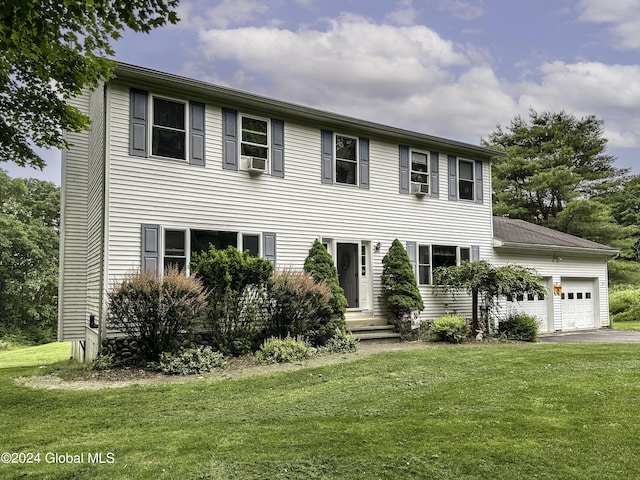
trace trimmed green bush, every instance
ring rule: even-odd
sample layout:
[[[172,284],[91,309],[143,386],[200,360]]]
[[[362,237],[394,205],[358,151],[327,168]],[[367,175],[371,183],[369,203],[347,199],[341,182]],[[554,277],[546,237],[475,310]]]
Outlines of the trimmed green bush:
[[[330,353],[356,353],[359,340],[354,335],[337,330],[334,336],[328,339],[324,346],[322,347],[322,351]]]
[[[348,303],[343,290],[339,283],[338,273],[331,256],[323,244],[316,240],[312,245],[305,260],[304,267],[304,271],[311,274],[317,282],[324,282],[329,285],[332,293],[332,297],[330,304],[333,315],[342,324],[337,326],[344,328],[344,317]]]
[[[193,254],[191,264],[191,270],[202,282],[209,292],[209,302],[205,327],[211,333],[213,347],[226,354],[241,355],[256,349],[264,337],[266,296],[267,286],[271,280],[273,265],[267,260],[251,256],[247,251],[241,253],[234,246],[220,251],[212,246],[207,252]]]
[[[169,269],[162,277],[150,272],[134,273],[126,276],[122,283],[114,287],[107,293],[108,303],[107,323],[109,328],[125,333],[127,337],[136,341],[143,359],[152,362],[158,361],[162,352],[173,352],[179,347],[180,337],[188,334],[201,319],[206,309],[206,295],[200,282],[195,277],[187,277],[176,269]]]
[[[311,348],[303,341],[288,336],[284,339],[274,338],[266,339],[256,356],[258,361],[262,364],[282,363],[300,361],[311,357],[313,352]]]
[[[383,270],[381,278],[382,288],[381,299],[387,306],[393,317],[394,322],[401,320],[412,311],[424,309],[423,301],[417,285],[414,269],[406,251],[399,240],[395,239],[392,244],[388,252],[384,257],[382,261],[383,265]]]
[[[470,335],[470,328],[465,318],[461,315],[445,315],[434,320],[432,325],[430,337],[431,341],[439,341],[453,343],[461,343]]]
[[[168,353],[163,353],[160,359],[159,368],[164,374],[181,375],[185,375],[205,373],[226,365],[226,361],[224,355],[208,346],[198,346],[200,347],[186,349],[176,354]]]
[[[330,287],[324,281],[316,281],[310,273],[287,269],[275,274],[268,290],[269,302],[269,320],[267,330],[267,335],[280,338],[287,336],[304,336],[314,345],[323,344],[340,323],[333,314],[331,305],[332,295]]]
[[[609,294],[609,309],[611,316],[611,320],[615,322],[636,321],[640,321],[640,289],[628,289],[624,290],[611,291]]]
[[[515,313],[508,316],[506,320],[499,322],[498,330],[498,334],[511,340],[531,342],[537,341],[539,328],[537,319],[535,316],[527,315],[523,313]]]

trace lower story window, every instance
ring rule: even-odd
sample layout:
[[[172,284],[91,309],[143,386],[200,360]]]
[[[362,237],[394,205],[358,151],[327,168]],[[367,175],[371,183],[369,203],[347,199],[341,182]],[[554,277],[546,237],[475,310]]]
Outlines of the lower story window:
[[[186,266],[186,232],[183,230],[165,230],[164,257],[164,269],[165,271],[170,268],[177,268],[182,271],[184,271]]]
[[[457,265],[457,246],[449,246],[433,245],[433,268],[442,267],[448,267]]]
[[[421,285],[428,285],[432,284],[432,271],[438,267],[449,267],[459,265],[464,261],[471,261],[471,247],[464,247],[440,245],[418,245],[418,283]]]
[[[430,247],[425,245],[419,245],[419,262],[418,266],[419,274],[419,284],[427,285],[431,283],[430,276],[431,278]]]

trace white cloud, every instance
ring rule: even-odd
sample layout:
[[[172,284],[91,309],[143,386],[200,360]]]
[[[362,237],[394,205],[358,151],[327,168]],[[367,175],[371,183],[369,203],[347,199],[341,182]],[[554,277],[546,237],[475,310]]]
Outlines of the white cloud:
[[[635,49],[640,48],[640,0],[579,0],[579,5],[580,13],[579,20],[586,22],[611,24],[610,30],[614,38],[614,44],[617,48],[624,49]]]
[[[203,6],[197,2],[190,1],[179,3],[178,14],[182,21],[178,24],[179,28],[202,28],[206,27],[227,28],[233,25],[241,25],[254,20],[257,16],[262,15],[268,12],[269,8],[265,2],[258,0],[221,0],[214,7]]]
[[[468,21],[474,20],[484,15],[485,9],[483,0],[466,1],[464,0],[440,0],[440,9],[446,11],[447,11],[457,18]]]
[[[397,9],[387,14],[386,18],[389,22],[394,23],[400,25],[413,25],[418,15],[418,11],[413,7],[413,0],[401,0],[398,4]]]
[[[526,110],[531,106],[540,111],[555,111],[562,109],[579,116],[594,114],[605,122],[605,135],[611,147],[640,147],[640,118],[636,115],[640,108],[640,65],[609,65],[597,62],[586,62],[570,64],[558,61],[544,64],[538,67],[542,77],[539,83],[524,83],[516,87],[522,92],[519,97],[520,110]]]

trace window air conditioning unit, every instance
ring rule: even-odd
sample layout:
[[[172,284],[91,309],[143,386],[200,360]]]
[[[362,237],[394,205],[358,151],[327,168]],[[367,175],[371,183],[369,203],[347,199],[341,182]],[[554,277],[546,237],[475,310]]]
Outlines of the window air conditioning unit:
[[[248,169],[250,173],[260,173],[260,174],[265,172],[267,167],[267,161],[265,158],[255,157],[248,157]]]
[[[426,183],[420,183],[412,182],[411,185],[411,193],[418,196],[422,196],[428,194],[429,192],[429,185]]]

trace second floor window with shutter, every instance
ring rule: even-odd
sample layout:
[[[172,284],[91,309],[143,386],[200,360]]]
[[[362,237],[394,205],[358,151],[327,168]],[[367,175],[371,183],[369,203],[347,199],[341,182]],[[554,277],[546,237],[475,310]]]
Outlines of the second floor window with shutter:
[[[336,182],[346,184],[357,185],[357,173],[358,169],[357,152],[357,138],[340,135],[335,135],[335,156],[336,162],[335,166],[336,172]]]
[[[169,100],[163,98],[153,97],[153,104],[152,154],[156,156],[180,159],[186,159],[186,103]]]

